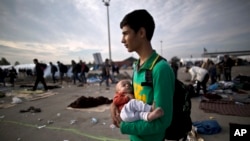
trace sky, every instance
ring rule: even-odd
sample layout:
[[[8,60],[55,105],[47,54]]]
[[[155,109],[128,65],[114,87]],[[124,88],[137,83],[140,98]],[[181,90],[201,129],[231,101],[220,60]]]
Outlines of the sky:
[[[0,0],[0,58],[6,58],[12,65],[17,61],[22,64],[29,63],[33,63],[32,59],[37,58],[39,61],[47,63],[51,61],[55,63],[58,61],[68,64],[73,60],[77,61],[81,60],[87,62],[94,62],[93,53],[101,53],[102,59],[109,58],[109,54],[107,14],[107,9],[102,0]],[[248,50],[250,49],[250,0],[110,0],[109,13],[111,53],[112,60],[117,61],[121,61],[131,56],[138,58],[137,53],[129,53],[125,47],[121,42],[122,34],[119,24],[125,15],[130,12],[137,9],[146,9],[153,16],[156,26],[153,38],[151,42],[153,48],[164,57],[169,59],[175,56],[180,58],[197,57],[201,57],[204,47],[209,52]]]

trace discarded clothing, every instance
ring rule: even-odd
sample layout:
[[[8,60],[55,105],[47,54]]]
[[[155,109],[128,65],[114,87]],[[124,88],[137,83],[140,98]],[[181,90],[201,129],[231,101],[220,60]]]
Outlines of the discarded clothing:
[[[28,112],[35,113],[41,112],[41,109],[40,108],[36,108],[32,106],[30,107],[26,110],[20,110],[20,113]]]
[[[113,100],[102,96],[96,97],[88,97],[82,96],[79,98],[68,106],[68,107],[77,108],[87,108],[94,107],[104,104],[111,104]]]
[[[204,134],[209,135],[219,133],[221,131],[221,127],[220,126],[216,120],[203,120],[205,121],[201,121],[193,122],[193,127],[194,125],[197,129],[197,132],[201,134]]]

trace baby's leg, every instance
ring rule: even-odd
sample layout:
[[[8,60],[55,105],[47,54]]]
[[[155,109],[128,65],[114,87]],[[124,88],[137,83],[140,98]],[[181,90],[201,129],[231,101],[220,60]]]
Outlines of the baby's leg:
[[[129,104],[131,110],[133,111],[146,112],[150,112],[151,110],[151,105],[147,104],[142,101],[134,99],[132,99],[126,104]]]

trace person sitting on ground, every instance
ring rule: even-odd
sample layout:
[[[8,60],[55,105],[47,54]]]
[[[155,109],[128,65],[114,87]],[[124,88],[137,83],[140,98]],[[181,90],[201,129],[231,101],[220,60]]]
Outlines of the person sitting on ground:
[[[132,86],[129,80],[122,80],[118,82],[116,86],[116,92],[114,97],[113,102],[118,108],[120,112],[120,117],[123,121],[128,122],[132,122],[138,120],[140,120],[151,121],[160,117],[163,116],[164,112],[160,107],[159,107],[155,109],[154,104],[152,106],[143,102],[139,100],[134,99],[133,93]]]

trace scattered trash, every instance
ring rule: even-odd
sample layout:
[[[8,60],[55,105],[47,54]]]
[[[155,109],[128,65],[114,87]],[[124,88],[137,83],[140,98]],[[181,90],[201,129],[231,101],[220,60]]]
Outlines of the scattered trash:
[[[41,121],[44,119],[39,118],[36,120]]]
[[[1,117],[0,115],[0,119],[6,118],[5,117],[3,114]]]
[[[74,124],[78,121],[75,120],[72,120],[71,119],[70,124]]]
[[[235,104],[240,105],[244,105],[244,103],[238,102],[236,100]]]
[[[41,109],[40,108],[36,108],[32,106],[30,107],[26,110],[20,110],[20,113],[28,112],[35,113],[41,112]]]
[[[48,124],[52,124],[55,123],[51,120],[48,120],[47,122]]]
[[[39,129],[46,127],[46,125],[43,125],[41,126],[36,127]]]
[[[12,104],[17,104],[22,103],[22,100],[21,99],[17,97],[13,97],[12,100]]]
[[[17,138],[17,141],[20,141],[21,139],[22,138]]]
[[[106,123],[104,122],[101,124],[106,125]]]
[[[200,136],[197,132],[197,128],[193,126],[192,125],[192,130],[188,133],[187,137],[187,141],[203,141],[205,140],[201,137]]]
[[[216,119],[212,116],[210,116],[209,119]]]
[[[111,124],[110,127],[112,129],[116,128],[117,127],[113,124]]]
[[[58,118],[60,116],[62,115],[59,113],[57,113]]]
[[[93,124],[95,124],[99,121],[95,118],[91,118],[91,123]]]
[[[101,81],[100,78],[95,77],[91,77],[87,79],[87,83],[96,83]]]

